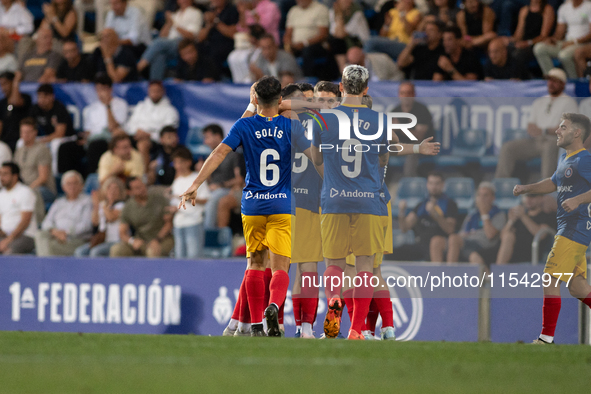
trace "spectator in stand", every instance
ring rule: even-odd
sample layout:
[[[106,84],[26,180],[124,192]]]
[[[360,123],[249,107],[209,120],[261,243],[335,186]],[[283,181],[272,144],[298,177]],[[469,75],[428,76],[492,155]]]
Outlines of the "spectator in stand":
[[[428,12],[423,19],[421,23],[421,27],[418,29],[421,31],[423,30],[424,26],[427,22],[433,22],[438,23],[446,27],[455,25],[458,10],[456,7],[457,0],[429,0],[428,5]]]
[[[483,69],[484,77],[485,81],[515,79],[519,79],[520,74],[512,57],[509,57],[508,50],[505,39],[499,37],[494,39],[489,43],[488,52],[488,58]]]
[[[142,177],[145,172],[145,166],[141,156],[132,146],[131,138],[125,134],[118,134],[112,137],[110,144],[110,149],[101,156],[98,166],[98,177],[101,184],[109,178],[114,176],[120,178],[124,181],[131,177]]]
[[[240,32],[247,33],[250,27],[258,24],[269,34],[271,34],[274,39],[276,44],[280,44],[279,29],[279,23],[281,18],[281,14],[276,3],[269,0],[241,0],[237,2],[237,9],[239,13],[239,21],[237,25],[237,31]]]
[[[108,257],[110,253],[110,248],[120,241],[119,233],[120,221],[120,215],[125,203],[126,190],[124,184],[119,178],[113,177],[107,179],[101,187],[100,191],[96,190],[92,192],[92,214],[91,218],[93,226],[98,228],[98,232],[93,235],[89,242],[77,248],[73,254],[77,257]]]
[[[16,72],[18,68],[18,63],[16,58],[13,53],[14,51],[14,43],[5,30],[0,30],[0,74],[6,72]]]
[[[137,81],[136,56],[129,46],[123,46],[119,44],[119,39],[115,30],[107,28],[103,30],[101,34],[99,47],[95,49],[90,59],[90,64],[94,65],[94,71],[98,73],[102,72],[107,73],[114,83]]]
[[[217,228],[217,218],[218,204],[220,199],[229,193],[231,188],[237,183],[243,182],[239,175],[240,163],[244,160],[242,154],[235,152],[230,152],[218,168],[213,172],[208,181],[210,196],[205,206],[205,228]],[[224,135],[222,128],[216,124],[208,124],[203,129],[204,144],[213,150],[222,142]],[[202,163],[197,164],[199,169]]]
[[[53,202],[56,196],[57,192],[54,176],[52,172],[52,155],[46,144],[36,139],[38,135],[36,121],[32,118],[24,118],[20,124],[20,137],[23,145],[17,149],[14,155],[14,162],[20,167],[20,175],[23,182],[39,194],[42,199],[44,204],[49,204]]]
[[[508,211],[508,220],[500,235],[501,242],[496,261],[497,264],[502,264],[524,262],[530,262],[532,258],[531,247],[534,237],[542,228],[548,228],[556,230],[557,223],[555,214],[543,212],[543,195],[527,194],[522,197],[523,204],[515,207]],[[550,246],[547,241],[551,241],[551,237],[544,237],[546,246]]]
[[[1,141],[0,142],[0,163],[8,162],[12,161],[12,151],[9,146],[5,143]]]
[[[90,64],[85,54],[81,54],[77,43],[75,40],[67,39],[63,41],[62,54],[64,58],[58,68],[56,74],[57,82],[90,82],[94,77],[94,65]]]
[[[534,45],[533,50],[544,76],[548,75],[549,71],[554,67],[552,59],[558,57],[566,73],[569,78],[577,78],[577,72],[574,59],[575,50],[582,45],[591,41],[591,2],[580,0],[572,0],[561,5],[558,11],[557,24],[553,36],[545,40]]]
[[[0,0],[0,28],[6,30],[11,38],[17,41],[22,37],[32,34],[34,30],[34,18],[30,11],[24,6],[22,2],[15,0]]]
[[[29,115],[31,108],[31,97],[20,92],[20,80],[11,72],[0,73],[0,87],[3,93],[4,97],[0,102],[0,140],[6,143],[13,152],[16,148],[17,142],[20,136],[20,121]]]
[[[328,53],[323,45],[327,40],[329,36],[329,27],[330,21],[328,8],[324,5],[315,0],[296,0],[297,5],[291,8],[287,15],[286,30],[283,37],[284,49],[297,57],[300,56],[303,58],[303,72],[305,76],[314,76],[322,80],[333,80],[339,72],[333,59],[329,59],[328,64],[318,66],[315,64],[318,58],[327,57]]]
[[[0,191],[0,254],[4,255],[21,254],[28,254],[32,252],[35,246],[34,239],[37,229],[37,222],[34,213],[36,202],[36,197],[34,192],[30,188],[19,181],[19,167],[15,163],[9,162],[3,162],[0,171],[0,181],[2,188]]]
[[[85,107],[83,111],[83,135],[87,146],[88,172],[93,174],[98,167],[100,156],[108,150],[108,143],[116,133],[124,133],[123,128],[127,122],[128,114],[128,103],[123,99],[113,95],[112,81],[107,74],[102,73],[97,75],[94,81],[95,91],[96,89],[97,100]]]
[[[279,79],[281,83],[282,88],[290,84],[292,84],[296,82],[294,74],[290,72],[284,72],[279,75]]]
[[[55,49],[58,53],[61,45],[66,40],[76,40],[76,35],[77,15],[74,9],[72,0],[52,0],[51,3],[44,3],[42,7],[44,18],[41,24],[41,28],[47,28],[52,29],[53,37],[56,41]]]
[[[520,79],[524,80],[532,78],[528,69],[528,64],[535,59],[533,48],[534,45],[540,42],[544,42],[550,35],[555,21],[555,16],[554,9],[548,4],[546,0],[531,0],[528,6],[521,7],[519,14],[517,26],[514,34],[509,40],[514,47],[512,55]]]
[[[150,44],[137,65],[137,69],[140,73],[150,65],[150,80],[164,80],[168,61],[176,59],[178,55],[178,44],[183,39],[188,39],[193,40],[200,30],[203,24],[203,15],[201,11],[193,6],[192,0],[177,0],[180,9],[174,13],[167,11],[165,14],[166,21],[163,27],[161,28],[159,37]]]
[[[165,126],[161,131],[159,144],[156,146],[155,153],[151,158],[149,175],[148,179],[148,183],[157,185],[170,186],[173,182],[175,178],[175,167],[174,169],[172,154],[178,149],[179,139],[177,129],[172,126]]]
[[[582,100],[579,104],[579,113],[589,117],[591,116],[591,97]],[[591,139],[587,139],[585,146],[586,150],[591,148]],[[589,83],[590,93],[591,91],[591,81],[590,79]]]
[[[117,34],[120,45],[127,46],[132,48],[136,57],[139,58],[151,41],[150,29],[142,11],[138,8],[134,6],[128,5],[128,0],[110,0],[111,9],[107,14],[104,27],[113,29]]]
[[[177,128],[179,123],[179,113],[166,96],[166,90],[160,81],[151,81],[148,87],[148,95],[146,99],[136,105],[127,124],[127,130],[129,134],[134,136],[137,148],[141,154],[147,169],[150,161],[150,153],[152,148],[158,141],[160,137],[160,131],[166,126],[172,126]]]
[[[179,42],[178,50],[180,58],[177,65],[176,73],[176,81],[197,81],[206,83],[210,83],[219,80],[219,69],[215,67],[215,66],[209,57],[199,52],[197,46],[193,40],[188,39],[184,39]]]
[[[232,81],[235,83],[253,83],[253,77],[249,67],[252,61],[256,59],[260,56],[261,50],[259,46],[260,38],[267,33],[261,25],[255,24],[248,27],[249,33],[244,37],[245,33],[237,33],[235,40],[235,48],[229,55],[227,60],[232,76]]]
[[[135,256],[158,257],[164,257],[169,255],[174,246],[174,240],[171,234],[172,226],[172,214],[168,214],[169,201],[160,193],[149,193],[146,185],[142,179],[132,177],[126,183],[130,198],[126,202],[121,212],[119,231],[120,242],[112,246],[110,252],[110,257],[131,257]],[[134,229],[134,236],[129,232]]]
[[[336,0],[329,12],[329,21],[330,19],[329,30],[330,36],[328,41],[331,52],[334,55],[341,72],[346,67],[346,54],[349,49],[353,47],[363,47],[363,45],[370,37],[370,33],[369,26],[362,8],[352,0]]]
[[[457,13],[456,20],[457,25],[460,29],[464,39],[464,46],[468,49],[485,49],[490,41],[498,35],[494,32],[495,19],[496,17],[494,11],[489,7],[483,4],[481,0],[463,0],[464,8]]]
[[[348,64],[353,64],[360,65],[368,69],[370,80],[399,80],[404,79],[404,73],[400,71],[397,65],[388,55],[381,53],[365,53],[361,47],[352,47],[347,51],[346,58]]]
[[[226,60],[230,53],[234,48],[234,35],[237,30],[236,26],[239,20],[239,14],[235,6],[228,0],[210,0],[210,9],[204,15],[205,25],[199,32],[197,36],[197,41],[203,51],[212,61],[212,67],[218,70],[223,70]]]
[[[577,73],[577,77],[589,79],[591,72],[591,68],[588,67],[588,61],[591,57],[591,44],[587,44],[580,46],[575,50],[574,57],[575,64]]]
[[[427,180],[427,186],[428,196],[406,216],[407,205],[405,200],[399,201],[399,214],[398,219],[399,227],[404,233],[412,229],[415,235],[415,244],[402,246],[394,249],[392,256],[397,260],[414,261],[427,260],[433,262],[443,262],[448,237],[455,233],[458,215],[458,209],[456,204],[453,200],[443,193],[444,181],[442,173],[429,173]]]
[[[386,17],[384,24],[380,30],[380,37],[371,37],[365,44],[364,48],[367,53],[380,52],[385,53],[396,61],[399,55],[411,40],[413,33],[417,28],[421,20],[421,14],[415,5],[413,0],[400,0],[393,9],[390,10]]]
[[[420,80],[433,80],[435,74],[438,70],[438,64],[439,60],[445,53],[442,43],[442,36],[440,24],[433,22],[427,22],[424,26],[424,38],[416,34],[411,41],[400,54],[398,58],[398,67],[408,70],[411,79]]]
[[[54,173],[62,173],[68,171],[62,167],[60,171],[59,160],[64,160],[68,162],[68,157],[73,155],[80,156],[73,150],[77,147],[75,143],[66,145],[62,150],[62,144],[76,138],[72,118],[64,104],[55,99],[55,95],[52,85],[48,84],[43,84],[38,87],[37,92],[37,104],[33,105],[30,114],[36,121],[38,129],[39,141],[48,143],[52,154],[53,162],[52,168]]]
[[[260,38],[259,43],[261,51],[259,56],[250,65],[250,70],[255,81],[266,75],[270,75],[279,78],[280,73],[288,72],[292,73],[297,81],[302,78],[302,72],[295,59],[292,54],[279,49],[272,35],[266,34]]]
[[[448,263],[455,263],[461,261],[467,261],[472,264],[489,265],[495,262],[500,243],[500,233],[506,222],[506,215],[494,203],[496,190],[493,184],[489,182],[482,182],[478,187],[475,198],[475,204],[476,208],[466,216],[459,234],[453,234],[449,236],[447,260]]]
[[[19,66],[19,72],[22,73],[22,81],[26,82],[51,83],[55,82],[56,78],[56,72],[61,62],[62,58],[60,54],[52,50],[52,31],[48,28],[41,27],[37,32],[36,43],[35,48],[25,54]]]
[[[458,27],[451,27],[445,29],[443,33],[443,45],[445,54],[441,56],[438,61],[438,70],[434,73],[433,80],[441,81],[442,80],[477,80],[482,78],[482,67],[478,56],[471,50],[464,48],[462,42],[462,33]]]
[[[179,210],[178,207],[180,200],[179,196],[187,190],[198,175],[198,172],[192,172],[192,165],[193,160],[191,152],[186,147],[179,147],[173,153],[172,158],[176,175],[171,188],[172,192],[171,207],[174,211],[173,226],[175,249],[175,258],[186,259],[194,259],[200,257],[204,246],[204,208],[210,194],[206,181],[203,187],[200,187],[197,193],[195,206],[189,205],[186,210]]]
[[[398,95],[400,99],[400,104],[392,112],[401,112],[410,113],[416,116],[417,120],[417,125],[413,128],[408,130],[417,138],[419,143],[425,139],[430,137],[434,137],[435,133],[432,116],[429,110],[426,106],[415,99],[416,95],[415,87],[412,82],[406,81],[399,85]],[[413,177],[418,176],[419,160],[418,155],[407,155],[403,169],[403,175],[406,177]],[[395,130],[400,143],[405,143],[410,144],[418,142],[413,141],[400,130]],[[401,119],[399,123],[405,123]]]
[[[507,142],[501,148],[495,174],[495,178],[504,178],[511,177],[518,161],[526,161],[541,156],[541,179],[550,178],[556,170],[558,155],[558,148],[556,144],[556,132],[562,113],[577,112],[578,107],[576,101],[564,92],[566,81],[566,74],[562,69],[554,68],[548,74],[547,83],[548,95],[537,99],[532,103],[527,131],[531,138],[519,139]]]
[[[77,248],[87,242],[92,236],[92,198],[82,192],[84,184],[82,176],[77,171],[68,171],[62,177],[61,183],[65,196],[57,199],[52,205],[41,226],[41,230],[35,236],[35,247],[38,256],[71,256]]]

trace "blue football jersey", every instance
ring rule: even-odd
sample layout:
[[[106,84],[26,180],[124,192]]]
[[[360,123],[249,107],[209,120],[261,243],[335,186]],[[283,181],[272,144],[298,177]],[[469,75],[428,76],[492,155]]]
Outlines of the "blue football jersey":
[[[305,209],[317,213],[319,212],[320,204],[320,195],[322,184],[322,179],[316,170],[312,162],[300,150],[296,150],[292,162],[292,188],[294,195],[296,207]],[[298,116],[306,132],[309,126],[314,120],[312,116],[308,113],[303,113]]]
[[[384,172],[379,165],[379,155],[387,152],[388,141],[385,116],[364,106],[354,106],[342,105],[334,109],[344,112],[347,116],[351,126],[349,139],[341,140],[339,134],[339,122],[336,114],[322,113],[323,121],[313,123],[313,145],[319,148],[323,155],[324,167],[324,177],[321,195],[321,203],[322,213],[358,213],[378,215],[387,215],[387,207],[382,196]],[[357,118],[357,128],[362,138],[358,138],[355,133],[353,124]],[[382,125],[382,132],[378,132]]]
[[[246,168],[245,186],[241,202],[241,212],[246,215],[257,215],[288,214],[292,213],[291,188],[291,173],[292,139],[295,148],[304,151],[311,144],[305,137],[305,132],[301,124],[279,115],[272,117],[264,117],[258,114],[252,117],[239,119],[233,126],[222,142],[235,150],[238,146],[243,145]],[[292,127],[296,129],[292,135]]]
[[[561,204],[566,200],[591,190],[591,154],[586,150],[583,149],[568,156],[564,153],[560,158],[556,171],[551,178],[553,183],[557,186],[558,196],[557,226],[558,230],[557,234],[578,243],[588,246],[591,241],[591,204],[582,204],[575,210],[569,213],[562,208]]]

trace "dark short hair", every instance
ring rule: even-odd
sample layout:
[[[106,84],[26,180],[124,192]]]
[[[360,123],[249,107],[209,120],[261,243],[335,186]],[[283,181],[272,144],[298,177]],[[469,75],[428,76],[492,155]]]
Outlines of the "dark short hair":
[[[299,84],[295,84],[291,83],[293,84],[289,84],[282,89],[281,92],[281,96],[283,99],[287,99],[291,97],[293,95],[298,92],[301,92],[301,90],[298,85]]]
[[[308,83],[298,83],[298,85],[301,91],[303,92],[310,91],[314,91],[314,87],[312,84]]]
[[[9,71],[6,71],[0,74],[0,79],[6,79],[10,81],[13,81],[15,77],[15,75],[14,73]]]
[[[443,31],[443,33],[452,33],[456,39],[461,39],[462,37],[462,33],[459,27],[455,26],[447,26]]]
[[[131,138],[129,135],[121,133],[114,136],[113,137],[109,145],[109,149],[112,151],[113,151],[118,143],[124,140],[127,140],[131,142]]]
[[[67,38],[63,40],[62,45],[62,46],[67,43],[71,43],[75,44],[78,49],[78,43],[75,39],[71,38]]]
[[[440,33],[445,29],[445,24],[439,20],[432,20],[425,22],[425,26],[429,24],[433,25],[437,28]],[[450,7],[453,8],[454,8],[454,6]]]
[[[173,133],[178,135],[178,133],[177,129],[173,126],[168,125],[168,126],[163,127],[159,134],[161,138],[164,134],[170,133]]]
[[[281,91],[281,86],[280,82],[277,78],[270,76],[264,76],[258,80],[255,86],[255,92],[260,105],[267,106],[276,104],[280,97]]]
[[[12,176],[13,175],[21,176],[20,175],[20,170],[19,166],[16,163],[9,161],[2,163],[2,167],[6,167],[10,168]]]
[[[36,120],[32,117],[25,117],[19,122],[19,126],[30,126],[37,130],[37,124]]]
[[[162,87],[163,87],[163,82],[160,80],[150,80],[148,84],[149,86],[154,85],[158,85]]]
[[[327,92],[335,94],[335,96],[338,96],[339,90],[339,86],[336,84],[332,82],[328,81],[320,81],[315,85],[314,89],[314,93],[323,92]]]
[[[101,72],[95,76],[94,80],[94,84],[97,85],[103,85],[105,86],[112,87],[113,83],[112,79],[111,79],[107,73]]]
[[[38,95],[40,93],[49,94],[53,95],[54,94],[54,90],[52,85],[50,84],[42,84],[38,87],[37,91]]]
[[[275,42],[274,37],[266,32],[266,30],[259,24],[255,24],[250,26],[249,27],[249,34],[256,40],[260,40],[264,38],[266,38],[270,36],[273,40],[273,42]]]
[[[586,141],[586,140],[591,132],[591,123],[590,119],[586,116],[581,114],[575,113],[563,113],[560,120],[568,120],[577,128],[581,129],[582,133],[581,140],[582,138],[582,142]]]
[[[191,161],[193,160],[193,157],[191,151],[187,148],[183,146],[180,146],[174,150],[171,156],[171,159],[179,158],[180,159]]]
[[[125,186],[127,190],[131,190],[131,186],[130,186],[133,181],[138,180],[142,180],[142,178],[140,177],[130,176],[132,177],[128,177],[125,182]]]
[[[268,33],[265,33],[259,37],[258,40],[267,39],[271,39],[275,44],[275,40],[274,36]]]
[[[370,109],[372,109],[373,104],[373,100],[371,96],[367,94],[365,94],[362,98],[362,104],[367,106]]]
[[[203,133],[208,132],[212,133],[213,135],[217,135],[221,138],[223,139],[224,138],[224,134],[223,130],[221,126],[217,124],[209,124],[203,127]]]
[[[430,177],[437,177],[441,179],[443,182],[445,179],[443,173],[439,171],[432,171],[428,173],[427,178]]]
[[[180,51],[184,49],[189,46],[193,46],[197,51],[197,47],[195,43],[192,39],[186,38],[185,38],[181,40],[178,45],[178,50]]]

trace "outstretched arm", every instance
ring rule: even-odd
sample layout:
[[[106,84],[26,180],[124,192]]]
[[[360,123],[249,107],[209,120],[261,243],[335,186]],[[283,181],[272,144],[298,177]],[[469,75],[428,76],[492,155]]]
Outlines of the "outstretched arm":
[[[440,150],[440,142],[431,142],[433,139],[433,137],[429,137],[421,142],[419,145],[419,150],[418,154],[427,155],[433,156],[438,154]],[[415,154],[414,149],[415,144],[410,144],[402,143],[404,144],[399,144],[403,149],[396,154],[399,156]]]
[[[197,197],[196,194],[198,189],[204,181],[206,181],[219,166],[230,152],[233,151],[231,147],[221,142],[211,153],[203,165],[197,177],[187,191],[180,196],[181,200],[179,204],[179,208],[187,209],[185,205],[187,200],[190,200],[193,206],[195,206]]]
[[[516,197],[522,194],[546,194],[551,193],[557,190],[556,185],[552,182],[551,178],[547,178],[537,183],[526,185],[516,185],[514,188],[513,193]]]

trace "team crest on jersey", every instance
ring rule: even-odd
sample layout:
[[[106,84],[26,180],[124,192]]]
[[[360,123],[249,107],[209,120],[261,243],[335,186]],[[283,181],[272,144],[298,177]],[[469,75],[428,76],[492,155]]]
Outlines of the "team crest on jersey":
[[[570,178],[572,175],[573,171],[571,167],[570,167],[568,168],[567,168],[565,172],[565,176],[566,178]]]

